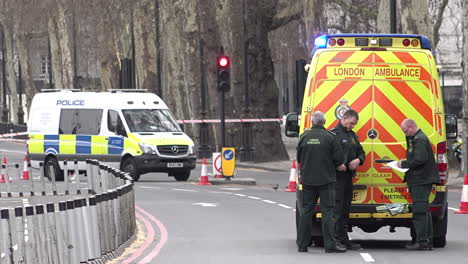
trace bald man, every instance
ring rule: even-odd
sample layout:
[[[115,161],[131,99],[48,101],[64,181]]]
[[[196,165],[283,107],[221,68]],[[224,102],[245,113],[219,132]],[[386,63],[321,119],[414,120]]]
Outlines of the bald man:
[[[413,226],[416,238],[414,244],[410,244],[405,247],[409,250],[432,250],[432,218],[429,209],[429,198],[432,188],[432,184],[440,182],[439,178],[438,171],[431,144],[428,138],[412,119],[404,119],[400,126],[406,137],[407,147],[406,156],[406,160],[399,161],[397,165],[402,168],[410,169],[405,173],[404,180],[407,184],[413,201],[412,211],[413,215]]]

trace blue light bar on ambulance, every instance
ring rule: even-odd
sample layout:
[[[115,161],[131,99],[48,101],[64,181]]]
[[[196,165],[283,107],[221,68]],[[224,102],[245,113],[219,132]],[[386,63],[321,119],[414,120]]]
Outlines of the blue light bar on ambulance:
[[[323,36],[320,36],[315,39],[315,43],[314,43],[316,48],[325,48],[327,45],[327,36],[325,35],[321,35]]]

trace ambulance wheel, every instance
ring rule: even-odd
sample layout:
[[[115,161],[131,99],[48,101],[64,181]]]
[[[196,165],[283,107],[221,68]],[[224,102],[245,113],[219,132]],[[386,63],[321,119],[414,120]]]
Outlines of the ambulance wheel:
[[[128,173],[130,176],[134,181],[138,181],[140,177],[140,174],[137,168],[137,166],[136,161],[132,158],[126,158],[122,164],[122,171]]]
[[[63,172],[60,168],[58,161],[55,157],[48,157],[45,162],[44,175],[47,178],[51,181],[52,181],[51,170],[51,165],[53,169],[56,181],[62,181],[64,180],[64,176]]]
[[[187,171],[183,171],[174,173],[174,177],[176,180],[177,181],[186,181],[188,180],[190,176],[190,172],[192,171],[188,170]]]

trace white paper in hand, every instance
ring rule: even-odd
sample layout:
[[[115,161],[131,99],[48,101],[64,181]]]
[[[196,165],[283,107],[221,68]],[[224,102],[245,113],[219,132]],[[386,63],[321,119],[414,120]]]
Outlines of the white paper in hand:
[[[398,161],[393,161],[386,164],[386,165],[390,167],[395,170],[402,172],[405,172],[409,170],[406,168],[401,168],[397,166]]]

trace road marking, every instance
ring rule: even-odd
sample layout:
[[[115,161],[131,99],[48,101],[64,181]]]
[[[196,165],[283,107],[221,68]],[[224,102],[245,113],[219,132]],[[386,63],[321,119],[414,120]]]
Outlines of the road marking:
[[[365,262],[375,262],[375,261],[369,253],[360,253],[361,257],[363,258]]]
[[[454,211],[458,211],[460,209],[457,208],[449,207],[447,208]]]
[[[145,189],[162,189],[160,187],[156,187],[146,186],[137,186],[137,187]]]
[[[242,197],[245,197],[247,195],[237,193],[235,194],[234,195]]]
[[[209,193],[220,194],[234,194],[232,192],[228,192],[218,191],[208,191]]]
[[[235,188],[231,187],[227,187],[225,188],[220,188],[221,190],[225,190],[236,191],[243,190],[243,188]]]
[[[271,204],[276,204],[276,202],[269,200],[261,200],[264,202]]]
[[[176,191],[191,192],[199,192],[197,190],[183,189],[179,189],[173,188],[175,189],[171,189]]]
[[[292,207],[282,204],[278,204],[278,206],[288,209],[292,209]]]
[[[256,200],[260,200],[261,198],[253,196],[247,196],[248,198]]]
[[[5,152],[16,153],[25,154],[25,152],[23,151],[16,151],[12,150],[0,149],[1,152]]]
[[[203,207],[217,207],[218,204],[216,203],[194,203],[191,205],[199,205]]]

